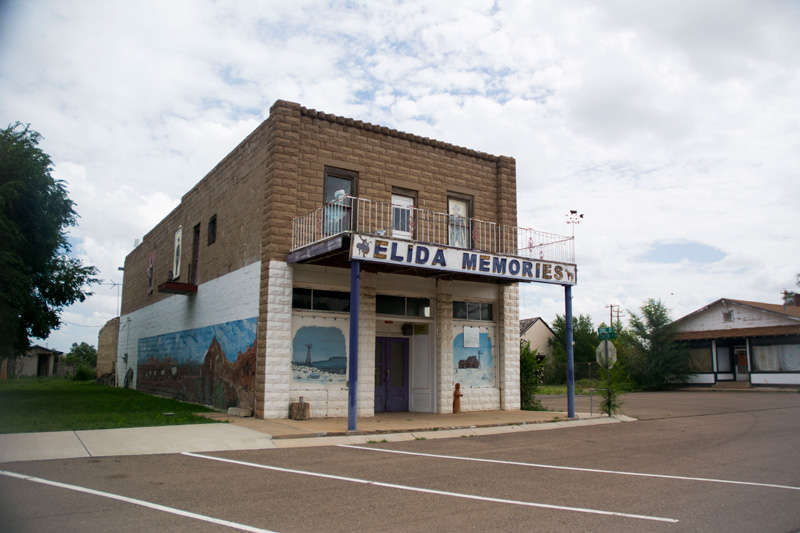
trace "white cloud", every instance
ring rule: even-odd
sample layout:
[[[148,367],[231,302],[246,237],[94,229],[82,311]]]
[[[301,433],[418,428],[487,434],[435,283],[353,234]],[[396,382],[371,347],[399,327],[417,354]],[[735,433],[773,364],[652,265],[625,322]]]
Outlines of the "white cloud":
[[[575,311],[603,321],[610,302],[635,310],[647,297],[663,298],[678,317],[722,296],[776,302],[800,270],[800,226],[793,221],[799,196],[800,76],[800,5],[791,1],[528,2],[477,0],[466,2],[219,2],[189,0],[172,2],[73,1],[5,2],[0,10],[0,120],[29,122],[46,137],[41,147],[54,158],[56,176],[66,181],[81,218],[72,232],[75,255],[100,268],[102,279],[121,280],[118,270],[134,241],[170,212],[184,194],[266,117],[277,98],[518,160],[519,224],[555,233],[571,233],[564,214],[576,208],[586,216],[575,228],[580,283],[575,289]],[[640,257],[655,243],[694,242],[720,249],[727,257],[714,264],[647,264]],[[116,314],[114,285],[98,287],[95,296],[64,314],[69,322],[95,326]],[[523,316],[539,315],[550,321],[563,310],[563,290],[537,285],[522,289]],[[73,340],[96,343],[96,329],[69,326],[51,338],[64,350]]]

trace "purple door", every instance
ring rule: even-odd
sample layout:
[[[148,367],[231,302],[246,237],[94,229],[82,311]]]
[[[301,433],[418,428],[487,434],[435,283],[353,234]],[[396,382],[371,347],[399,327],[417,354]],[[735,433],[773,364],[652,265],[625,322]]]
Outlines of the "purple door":
[[[385,412],[408,411],[409,387],[409,342],[408,338],[377,337],[375,351],[375,404],[374,409],[376,413]]]

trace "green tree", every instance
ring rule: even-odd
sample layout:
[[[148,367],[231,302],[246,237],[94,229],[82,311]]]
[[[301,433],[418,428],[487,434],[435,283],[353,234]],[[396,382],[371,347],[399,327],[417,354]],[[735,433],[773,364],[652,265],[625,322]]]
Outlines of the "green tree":
[[[541,402],[536,399],[536,395],[540,388],[543,378],[545,362],[545,357],[538,354],[538,349],[531,349],[529,341],[522,339],[520,349],[520,380],[521,408],[524,410],[542,410]]]
[[[573,330],[575,374],[576,380],[582,377],[590,378],[589,363],[595,362],[595,351],[600,339],[595,330],[590,316],[581,314],[577,317],[573,316]],[[565,315],[557,315],[551,326],[555,335],[548,340],[548,345],[552,350],[552,360],[546,368],[545,379],[546,383],[566,383],[566,322]],[[586,373],[585,377],[580,373]]]
[[[685,383],[690,374],[686,352],[675,342],[676,328],[669,315],[669,311],[660,300],[649,299],[640,309],[640,314],[629,311],[630,317],[630,332],[633,338],[633,352],[627,355],[626,367],[631,377],[638,386],[645,390],[661,390]]]
[[[85,288],[96,281],[97,270],[69,256],[70,249],[65,229],[76,224],[77,217],[63,181],[51,177],[52,163],[50,157],[39,148],[40,134],[16,122],[0,132],[0,245],[0,357],[17,357],[29,347],[31,338],[45,338],[60,325],[60,312],[66,306],[78,301],[83,301],[90,293]]]
[[[94,346],[82,341],[80,344],[74,343],[72,344],[70,352],[65,356],[65,362],[71,364],[77,365],[81,364],[92,368],[96,368],[97,362],[97,351]]]
[[[784,300],[784,304],[792,304],[797,296],[798,296],[798,292],[784,290],[783,294]],[[800,274],[796,274],[796,286],[800,288]]]

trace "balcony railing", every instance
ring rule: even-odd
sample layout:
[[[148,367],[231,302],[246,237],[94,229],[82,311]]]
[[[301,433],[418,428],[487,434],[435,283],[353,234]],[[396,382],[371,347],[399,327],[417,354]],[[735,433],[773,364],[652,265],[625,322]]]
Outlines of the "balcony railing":
[[[352,233],[367,234],[506,255],[564,263],[574,264],[574,238],[539,231],[529,228],[521,228],[412,207],[393,205],[361,198],[347,196],[333,203],[326,204],[307,214],[292,219],[292,252],[341,234]]]

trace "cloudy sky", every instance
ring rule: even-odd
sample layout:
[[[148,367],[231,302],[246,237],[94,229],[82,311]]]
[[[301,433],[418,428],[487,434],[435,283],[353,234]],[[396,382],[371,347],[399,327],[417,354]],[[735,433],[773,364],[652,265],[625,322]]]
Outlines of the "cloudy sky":
[[[82,219],[71,231],[74,255],[99,268],[105,282],[88,301],[65,310],[63,328],[41,343],[66,351],[73,341],[96,344],[99,327],[118,313],[119,270],[135,242],[174,208],[185,193],[267,116],[270,105],[279,99],[498,155],[516,157],[520,226],[575,236],[580,283],[573,289],[575,314],[589,314],[597,325],[608,318],[608,304],[636,311],[647,298],[661,298],[676,319],[722,297],[778,303],[800,270],[800,1],[506,1],[462,0],[458,2],[340,1],[41,1],[3,0],[0,9],[0,126],[21,120],[45,136],[41,146],[54,159],[54,176],[65,181]],[[552,319],[565,311],[562,288],[535,284],[523,287],[521,316]],[[585,215],[578,225],[566,224],[570,208]]]

